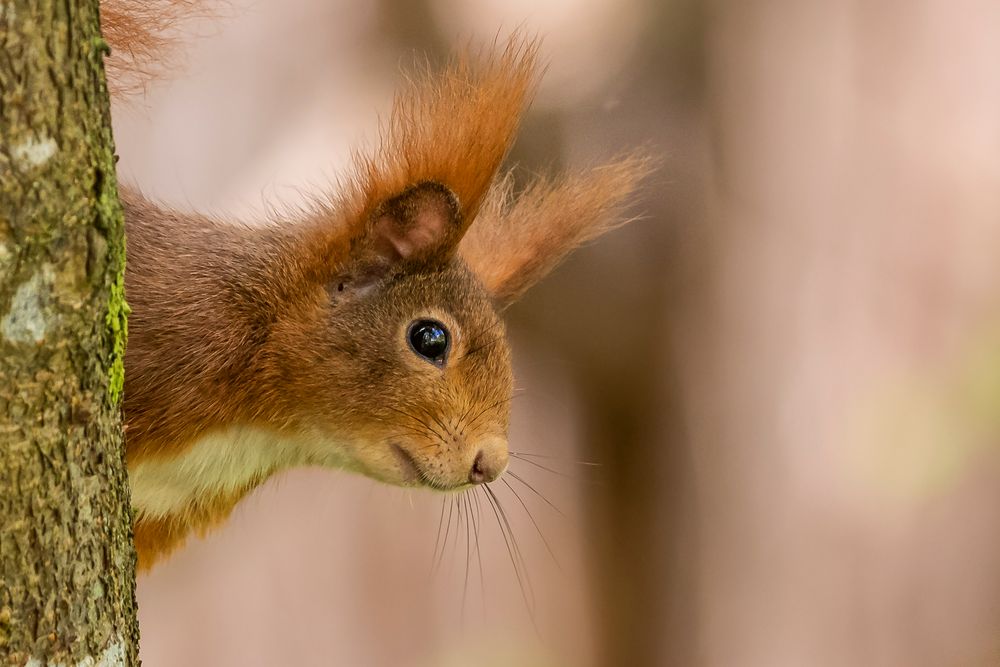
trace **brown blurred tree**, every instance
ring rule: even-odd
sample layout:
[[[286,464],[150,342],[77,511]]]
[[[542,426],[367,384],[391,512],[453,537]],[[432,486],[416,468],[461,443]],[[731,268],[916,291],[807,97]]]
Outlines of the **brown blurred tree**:
[[[126,307],[123,294],[124,238],[122,211],[118,201],[108,99],[102,59],[108,48],[100,35],[98,1],[13,0],[0,3],[0,266],[0,663],[14,665],[75,664],[138,665],[133,547],[119,402],[122,389]]]

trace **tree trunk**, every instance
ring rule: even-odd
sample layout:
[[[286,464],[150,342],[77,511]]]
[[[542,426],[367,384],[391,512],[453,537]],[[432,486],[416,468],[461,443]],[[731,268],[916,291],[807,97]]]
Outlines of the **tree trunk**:
[[[134,586],[134,555],[120,411],[125,333],[123,218],[117,194],[108,98],[102,60],[107,48],[99,32],[98,1],[6,0],[0,3],[0,665],[138,665]]]

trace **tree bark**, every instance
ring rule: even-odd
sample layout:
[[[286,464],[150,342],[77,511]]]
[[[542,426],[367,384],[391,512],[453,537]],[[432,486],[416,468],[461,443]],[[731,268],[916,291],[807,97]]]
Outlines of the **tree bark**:
[[[103,64],[107,46],[100,36],[98,1],[4,0],[0,2],[0,665],[138,665],[133,546],[120,410],[127,307],[123,295],[124,245],[122,210],[118,201],[108,99]]]

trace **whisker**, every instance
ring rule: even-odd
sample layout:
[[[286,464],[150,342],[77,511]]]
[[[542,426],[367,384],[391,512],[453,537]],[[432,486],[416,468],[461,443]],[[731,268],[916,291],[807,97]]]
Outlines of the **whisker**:
[[[386,419],[382,419],[377,416],[373,418],[382,423],[384,423],[403,430],[409,433],[420,436],[426,436],[426,432],[423,430],[407,424],[400,424]]]
[[[460,417],[458,421],[463,425],[462,430],[463,435],[467,425],[466,421],[469,415],[477,406],[476,402],[471,402],[467,408]]]
[[[458,421],[462,426],[459,435],[464,436],[466,429],[477,422],[489,410],[494,409],[505,403],[509,403],[523,394],[524,389],[514,389],[510,397],[499,400],[490,405],[483,407],[472,420],[467,419],[469,415],[476,406],[474,403],[470,404],[463,414],[459,417]]]
[[[513,549],[513,553],[520,562],[527,590],[531,598],[531,603],[529,608],[534,622],[535,595],[528,571],[526,562],[504,508],[500,500],[489,486],[484,484],[487,494],[493,501],[507,530]]]
[[[509,403],[511,399],[508,397],[499,400],[482,408],[476,415],[476,416],[466,422],[464,427],[468,427],[473,425],[487,413],[492,410],[506,403]]]
[[[454,496],[448,496],[448,505],[449,507],[444,538],[442,543],[441,550],[435,571],[438,570],[443,563],[445,550],[448,542],[448,537],[450,533],[451,526],[454,509]]]
[[[550,544],[544,535],[535,519],[524,501],[514,488],[504,479],[500,479],[505,485],[514,495],[524,509],[526,513],[537,532],[553,561],[561,571],[562,567],[553,550]]]
[[[521,457],[521,456],[512,454],[513,457],[519,460],[555,475],[562,477],[579,481],[590,481],[588,480],[584,480],[578,476],[572,475],[555,470],[530,459]]]
[[[430,414],[431,419],[433,419],[436,424],[440,426],[444,433],[448,433],[449,430],[436,414]]]
[[[467,350],[463,355],[463,357],[469,356],[482,349],[503,342],[503,338],[498,338]],[[503,327],[503,322],[497,322],[479,333],[474,340],[477,341],[483,338],[488,334]]]
[[[504,341],[501,339],[497,339],[495,340],[486,342],[465,352],[462,358],[470,356],[476,353],[485,349],[490,349],[498,344],[502,343]]]
[[[516,473],[508,469],[506,473],[526,487],[547,504],[561,516],[566,517],[566,514],[545,496],[541,493],[532,485]]]
[[[412,420],[425,429],[438,436],[443,441],[447,441],[446,437],[425,420],[406,411],[387,405],[386,408]]]
[[[484,618],[486,614],[486,603],[485,582],[479,536],[479,530],[481,522],[481,509],[480,498],[478,494],[473,493],[472,497],[475,501],[476,507],[476,511],[473,515],[473,520],[475,539],[475,547],[478,564],[481,592],[481,596]]]
[[[498,509],[487,487],[484,485],[478,488],[482,488],[486,499],[492,508],[506,546],[518,582],[521,595],[529,614],[534,622],[534,614],[532,605],[529,601],[525,586],[525,582],[508,538],[504,525],[501,521]]]
[[[461,498],[466,516],[465,529],[466,527],[466,562],[462,602],[462,618],[464,623],[464,621],[469,579],[471,556],[471,538],[470,534],[471,510],[468,497],[467,492],[463,492]]]
[[[441,511],[439,517],[439,521],[437,535],[435,541],[434,551],[432,555],[432,563],[431,576],[433,577],[437,569],[437,556],[442,532],[445,509],[445,498],[441,497]]]
[[[462,503],[462,499],[461,495],[455,495],[454,497],[456,508],[456,528],[454,537],[453,550],[452,554],[453,556],[452,560],[454,563],[454,554],[458,551],[460,544],[460,535],[462,530],[464,513]]]
[[[478,333],[477,338],[485,334],[493,331],[502,327],[504,324],[502,320],[497,320],[487,327],[483,329]]]
[[[577,460],[534,453],[509,451],[510,454],[519,458],[524,457],[539,458],[586,466],[601,467],[603,464],[596,462]]]

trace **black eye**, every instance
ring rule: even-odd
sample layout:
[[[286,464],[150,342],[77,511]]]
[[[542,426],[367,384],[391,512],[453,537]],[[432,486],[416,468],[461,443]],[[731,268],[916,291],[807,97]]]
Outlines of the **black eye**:
[[[442,323],[434,320],[419,320],[412,323],[408,331],[408,339],[412,350],[422,357],[438,366],[442,366],[449,347],[449,333]]]

